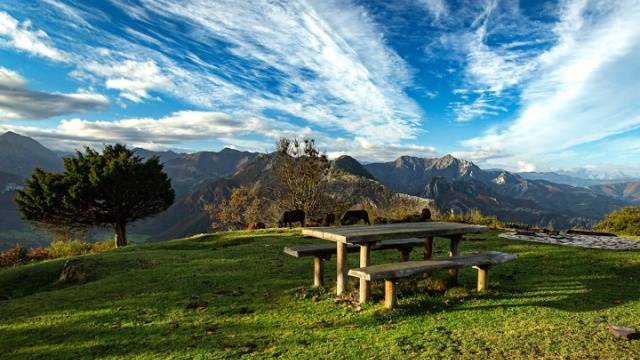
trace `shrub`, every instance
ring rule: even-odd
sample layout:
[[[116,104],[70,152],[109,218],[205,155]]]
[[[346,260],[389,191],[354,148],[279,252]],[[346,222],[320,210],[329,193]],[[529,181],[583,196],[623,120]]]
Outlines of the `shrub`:
[[[66,241],[60,240],[62,241],[55,241],[51,242],[51,257],[56,258],[67,257],[79,255],[84,254],[90,252],[93,246],[92,244],[80,240]]]
[[[116,244],[113,240],[109,239],[102,242],[94,243],[90,243],[80,240],[65,240],[53,241],[48,248],[39,247],[26,249],[21,244],[17,244],[12,248],[0,253],[0,267],[16,266],[33,261],[41,261],[51,259],[74,256],[89,253],[101,252],[111,250],[116,248]]]
[[[16,244],[15,246],[1,253],[0,254],[0,266],[4,267],[15,266],[22,264],[27,262],[27,250],[20,244]]]
[[[95,252],[99,252],[111,250],[116,248],[115,243],[113,240],[106,240],[102,242],[93,243],[90,252],[94,253]]]
[[[594,229],[606,231],[619,235],[640,236],[640,207],[624,207],[621,209],[613,212],[604,216],[606,218],[594,226]]]
[[[38,246],[37,248],[32,248],[34,247],[29,248],[26,255],[28,260],[31,261],[42,261],[50,258],[51,256],[49,249],[42,248],[42,246]]]

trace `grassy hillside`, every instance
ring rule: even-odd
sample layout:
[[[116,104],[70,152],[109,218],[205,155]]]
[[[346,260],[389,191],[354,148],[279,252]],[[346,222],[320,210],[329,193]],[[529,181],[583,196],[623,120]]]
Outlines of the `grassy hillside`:
[[[338,302],[332,292],[335,281],[335,256],[327,264],[327,290],[312,289],[313,258],[293,258],[281,252],[284,245],[319,242],[299,236],[299,230],[268,230],[252,232],[229,232],[153,244],[140,245],[71,259],[87,275],[84,281],[68,283],[57,281],[65,259],[0,270],[0,359],[218,359],[227,358],[426,359],[639,359],[640,342],[615,339],[606,328],[609,323],[640,328],[640,253],[593,250],[513,241],[499,238],[496,231],[463,241],[463,253],[497,250],[518,254],[519,260],[493,268],[489,293],[475,293],[475,269],[461,269],[461,286],[446,286],[445,273],[400,284],[399,308],[392,311],[382,308],[383,284],[373,286],[373,302],[362,305],[346,300]],[[398,261],[400,253],[393,251],[373,252],[373,262]],[[436,240],[438,256],[443,256],[448,241]],[[358,254],[350,254],[350,264],[357,264]],[[354,279],[350,289],[358,288]]]

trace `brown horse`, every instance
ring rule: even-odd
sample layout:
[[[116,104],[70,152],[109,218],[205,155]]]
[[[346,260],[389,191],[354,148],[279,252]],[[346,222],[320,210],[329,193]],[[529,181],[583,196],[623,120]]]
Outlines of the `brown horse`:
[[[325,226],[331,226],[334,224],[335,220],[335,215],[332,213],[325,213],[323,216],[322,221],[322,225]]]
[[[346,212],[341,221],[342,226],[343,225],[352,224],[356,224],[361,220],[363,220],[365,224],[370,225],[368,214],[365,210],[351,210]]]
[[[306,226],[305,225],[305,221],[306,215],[303,210],[285,210],[282,214],[278,221],[278,228],[285,227],[287,223],[291,229],[292,227],[292,223],[296,222],[300,222],[302,227]]]
[[[262,222],[255,222],[250,224],[245,228],[248,230],[262,229],[266,229],[266,225]]]

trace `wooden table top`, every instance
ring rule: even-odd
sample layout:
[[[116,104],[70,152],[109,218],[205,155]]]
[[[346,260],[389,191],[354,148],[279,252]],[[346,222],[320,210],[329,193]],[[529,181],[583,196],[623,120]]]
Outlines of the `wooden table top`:
[[[460,235],[470,233],[480,233],[488,231],[487,226],[473,225],[460,223],[440,222],[417,222],[413,223],[404,223],[362,226],[327,227],[321,228],[308,228],[303,230],[302,233],[304,235],[337,242],[355,244],[374,242],[391,239],[409,238],[416,237],[424,238],[430,236],[437,236]]]

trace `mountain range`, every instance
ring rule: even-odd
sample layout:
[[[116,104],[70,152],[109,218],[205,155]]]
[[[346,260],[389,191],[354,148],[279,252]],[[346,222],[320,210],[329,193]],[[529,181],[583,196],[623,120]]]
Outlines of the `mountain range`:
[[[640,205],[640,182],[630,182],[585,185],[565,176],[564,181],[572,180],[574,185],[549,181],[558,177],[535,178],[536,174],[521,175],[501,170],[483,170],[471,162],[448,155],[441,158],[422,158],[403,156],[391,162],[362,164],[346,155],[332,161],[330,195],[336,202],[348,200],[353,204],[366,204],[375,208],[383,200],[380,194],[401,193],[416,206],[429,206],[443,212],[464,213],[476,208],[484,215],[494,215],[504,222],[517,222],[558,229],[577,227],[589,228],[609,213],[624,206]],[[135,149],[137,155],[146,158],[154,155],[160,158],[176,192],[176,201],[171,208],[155,217],[132,224],[130,231],[148,235],[150,241],[160,241],[209,231],[210,222],[202,207],[209,203],[218,203],[229,197],[233,188],[258,184],[269,186],[275,182],[271,169],[271,154],[266,154],[224,149],[219,152],[200,152],[188,154],[172,152],[155,152],[143,149]],[[21,220],[15,204],[15,189],[21,188],[36,166],[49,171],[62,171],[62,161],[60,157],[31,138],[8,132],[0,136],[0,233],[32,237],[27,223]],[[4,242],[22,240],[17,236],[10,239],[0,237],[0,251]]]

